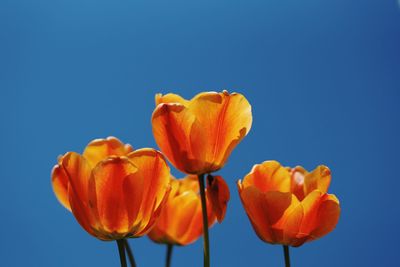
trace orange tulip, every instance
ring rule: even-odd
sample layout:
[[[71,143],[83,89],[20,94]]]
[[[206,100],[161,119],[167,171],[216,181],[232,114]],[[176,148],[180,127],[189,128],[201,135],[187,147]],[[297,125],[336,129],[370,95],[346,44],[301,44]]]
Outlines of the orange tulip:
[[[112,136],[106,139],[97,139],[88,144],[82,155],[74,152],[69,152],[59,158],[58,163],[52,170],[52,184],[56,196],[63,205],[72,212],[82,227],[90,234],[102,240],[113,240],[141,236],[147,233],[154,224],[158,218],[162,207],[167,198],[170,189],[169,184],[170,171],[162,154],[154,149],[146,148],[133,151],[131,145],[125,145]]]
[[[319,166],[313,171],[309,173],[301,167],[296,167],[292,169],[282,167],[277,161],[266,161],[261,164],[254,166],[252,170],[242,181],[238,180],[238,188],[240,197],[243,205],[256,233],[263,241],[274,244],[280,244],[294,246],[299,246],[305,243],[319,238],[331,232],[335,227],[338,221],[340,214],[340,208],[339,201],[335,195],[329,194],[327,192],[331,179],[331,174],[329,169],[325,166]]]
[[[201,201],[199,194],[199,186],[197,176],[190,175],[182,179],[171,178],[171,192],[158,221],[148,235],[154,242],[175,245],[186,245],[195,241],[203,234],[202,213]],[[208,223],[210,228],[217,220],[221,223],[224,218],[226,209],[229,198],[229,191],[228,187],[221,176],[209,176],[209,182],[207,190],[207,203]]]
[[[188,174],[202,174],[214,172],[222,168],[235,147],[247,134],[251,128],[252,120],[251,106],[243,95],[236,93],[229,94],[226,90],[220,93],[214,92],[208,92],[200,93],[190,100],[186,100],[179,96],[174,94],[169,94],[165,95],[157,94],[155,98],[157,106],[152,115],[152,123],[153,133],[156,141],[161,150],[176,168]]]

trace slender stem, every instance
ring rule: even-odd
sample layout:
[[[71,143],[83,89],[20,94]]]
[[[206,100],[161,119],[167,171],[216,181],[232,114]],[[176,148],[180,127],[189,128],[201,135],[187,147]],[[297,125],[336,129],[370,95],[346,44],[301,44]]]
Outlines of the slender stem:
[[[120,259],[121,265],[121,267],[127,267],[126,256],[125,257],[124,240],[122,239],[118,239],[120,240],[116,240],[118,247]]]
[[[205,188],[204,178],[204,174],[200,174],[202,175],[198,175],[199,184],[200,188],[200,192],[202,208],[203,222],[203,227],[204,247],[204,267],[209,267],[210,265],[210,260],[209,243],[208,222],[208,216],[206,203]]]
[[[124,238],[124,243],[126,252],[127,252],[131,267],[136,267],[136,263],[130,246],[128,241],[125,239]]]
[[[285,261],[285,265],[286,267],[290,267],[290,262],[289,247],[287,245],[283,245],[284,255]]]
[[[164,266],[169,267],[171,266],[171,262],[173,247],[173,245],[169,244],[167,244],[167,248],[166,261],[166,265]]]

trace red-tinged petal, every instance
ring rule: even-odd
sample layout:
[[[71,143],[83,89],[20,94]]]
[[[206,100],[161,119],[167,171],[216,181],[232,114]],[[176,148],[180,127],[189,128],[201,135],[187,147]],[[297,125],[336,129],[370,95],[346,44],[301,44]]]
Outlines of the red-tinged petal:
[[[148,148],[144,148],[133,152],[128,155],[129,160],[139,169],[134,175],[137,179],[143,180],[143,184],[142,191],[143,197],[139,212],[136,217],[134,224],[141,223],[137,231],[141,232],[148,225],[154,211],[159,208],[162,201],[169,190],[170,176],[170,170],[162,154],[156,150]]]
[[[243,187],[254,186],[258,188],[261,192],[274,191],[286,192],[290,192],[291,182],[291,176],[289,171],[285,168],[281,166],[279,162],[275,161],[266,161],[262,163],[254,165],[252,171],[244,178],[243,183]]]
[[[159,104],[152,115],[152,128],[155,139],[158,145],[162,151],[174,166],[178,169],[186,173],[197,174],[198,170],[203,168],[203,162],[194,156],[198,154],[195,150],[200,148],[199,147],[191,144],[190,135],[192,127],[195,122],[195,117],[183,104],[172,103],[174,104]],[[200,142],[203,141],[199,139],[196,141]]]
[[[146,234],[152,229],[159,218],[164,207],[166,203],[169,198],[170,190],[171,192],[171,188],[172,187],[168,186],[165,194],[158,207],[154,207],[156,203],[154,203],[153,211],[149,220],[145,226],[146,227],[139,228],[141,227],[140,223],[138,228],[134,228],[136,229],[139,229],[137,233],[134,236],[138,237]]]
[[[82,156],[74,152],[69,152],[64,155],[61,164],[65,171],[67,175],[68,179],[68,198],[72,212],[80,224],[86,231],[95,236],[96,236],[93,229],[98,227],[97,221],[91,210],[89,203],[88,194],[88,189],[89,181],[91,174],[91,170],[90,166]]]
[[[197,173],[208,173],[216,171],[222,167],[233,150],[240,141],[246,136],[250,129],[252,124],[252,118],[251,107],[248,101],[243,95],[235,93],[229,94],[226,90],[220,93],[210,92],[200,93],[190,101],[188,108],[196,118],[196,123],[194,124],[190,133],[190,143],[197,149],[193,150],[195,158],[200,159],[205,165],[202,170],[197,170]]]
[[[159,93],[155,95],[155,100],[156,106],[163,103],[177,103],[186,106],[188,105],[189,101],[176,94],[168,93],[170,94],[163,95]]]
[[[335,195],[325,194],[321,199],[321,203],[318,210],[317,214],[316,223],[316,228],[311,232],[311,236],[315,239],[319,238],[327,234],[333,230],[336,226],[338,222],[340,215],[341,210],[339,202]]]
[[[60,165],[62,161],[62,156],[59,161],[60,163],[54,166],[52,170],[51,177],[53,190],[56,196],[59,201],[64,207],[70,211],[71,211],[71,209],[68,198],[68,177],[63,167]]]
[[[111,157],[99,163],[93,171],[93,174],[90,181],[90,199],[95,211],[97,211],[102,227],[103,231],[111,234],[126,234],[129,230],[130,226],[129,221],[129,217],[127,208],[137,203],[126,204],[126,192],[124,186],[131,185],[141,185],[141,180],[136,183],[132,182],[136,177],[132,177],[138,169],[127,158],[115,157]],[[129,190],[137,192],[137,188]]]
[[[87,160],[93,169],[100,161],[105,160],[108,156],[125,156],[133,150],[129,144],[124,144],[118,139],[114,137],[109,137],[105,139],[97,139],[90,142],[86,147],[83,153],[83,157]]]
[[[321,165],[314,170],[306,175],[304,179],[304,189],[305,195],[307,195],[311,192],[317,189],[322,192],[326,193],[329,187],[331,179],[331,173],[328,167]]]
[[[212,209],[216,216],[219,223],[221,223],[225,217],[227,206],[230,196],[229,188],[227,184],[221,176],[217,176],[207,175],[207,195],[208,199],[211,203]]]
[[[291,192],[296,195],[296,197],[300,200],[304,199],[305,195],[304,190],[304,183],[305,177],[308,173],[304,168],[300,166],[296,166],[295,168],[291,169],[289,167],[289,169],[291,173]]]

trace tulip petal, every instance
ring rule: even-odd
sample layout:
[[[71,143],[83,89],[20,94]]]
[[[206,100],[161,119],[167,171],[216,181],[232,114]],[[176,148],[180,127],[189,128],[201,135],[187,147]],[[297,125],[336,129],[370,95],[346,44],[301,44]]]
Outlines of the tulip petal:
[[[77,220],[84,229],[89,233],[95,236],[94,229],[97,225],[96,219],[91,210],[88,195],[88,187],[89,181],[91,174],[91,170],[90,166],[87,162],[82,156],[77,153],[73,152],[69,152],[64,155],[61,166],[62,165],[68,178],[68,198],[72,212]]]
[[[68,195],[68,178],[67,174],[62,166],[61,167],[63,157],[61,157],[58,164],[54,166],[51,173],[51,177],[53,190],[56,196],[59,201],[64,207],[70,211],[71,211],[70,202],[69,204]]]
[[[132,180],[137,177],[132,178],[131,176],[137,172],[137,167],[130,162],[126,157],[111,157],[100,162],[93,171],[93,174],[90,181],[90,198],[93,203],[92,204],[97,212],[103,229],[109,233],[125,233],[130,229],[128,210],[127,211],[128,206],[125,197],[124,186],[133,184]],[[137,192],[136,188],[131,189],[132,191]],[[126,182],[127,179],[130,182]],[[141,181],[138,182],[140,185]]]
[[[163,95],[159,93],[155,95],[155,100],[156,106],[163,103],[177,103],[186,106],[189,104],[189,101],[176,94],[168,93],[170,94]]]
[[[252,122],[251,106],[247,100],[243,95],[235,93],[229,94],[226,90],[221,93],[211,92],[200,93],[190,101],[188,108],[196,118],[196,123],[194,124],[190,133],[190,141],[197,149],[193,151],[195,158],[200,158],[207,166],[204,167],[203,173],[216,171],[222,167],[235,147],[247,134],[251,128]]]
[[[326,193],[329,187],[331,179],[331,173],[328,167],[321,165],[314,170],[306,175],[305,174],[304,183],[304,191],[305,195],[307,195],[314,190],[318,189],[320,191],[324,193]]]
[[[341,210],[339,202],[335,195],[329,194],[325,194],[321,199],[321,203],[319,207],[316,220],[317,224],[316,228],[311,232],[311,236],[315,239],[319,238],[327,234],[333,230],[336,226],[338,222],[340,215]]]
[[[213,211],[215,214],[219,223],[221,223],[225,217],[227,206],[230,196],[229,188],[227,184],[221,176],[217,176],[207,175],[207,196],[211,204]]]
[[[124,144],[118,139],[114,137],[109,137],[105,139],[97,139],[90,142],[86,147],[82,155],[89,163],[93,168],[101,161],[105,159],[110,156],[125,156],[133,150],[129,144]]]
[[[286,192],[290,192],[291,184],[291,179],[290,172],[285,168],[281,166],[279,162],[275,161],[266,161],[261,164],[257,164],[253,166],[252,171],[244,178],[243,183],[244,187],[250,186],[254,186],[258,188],[261,192],[274,191]]]
[[[248,216],[258,236],[263,240],[270,243],[276,243],[281,241],[283,228],[278,226],[277,225],[284,215],[286,211],[292,204],[295,199],[290,192],[285,192],[271,191],[263,193],[254,186],[250,186],[243,189],[239,189],[240,198]]]
[[[143,185],[142,189],[143,199],[140,207],[140,211],[136,219],[136,223],[142,224],[138,227],[138,231],[142,231],[148,224],[154,211],[159,208],[168,190],[169,193],[170,174],[170,170],[162,154],[156,150],[148,148],[140,149],[133,152],[128,155],[129,160],[138,168],[138,172],[134,174],[137,179],[143,180]]]
[[[195,122],[195,116],[183,105],[175,103],[170,104],[159,104],[152,115],[152,130],[157,144],[175,167],[184,172],[187,173],[197,174],[195,170],[202,169],[202,162],[195,157],[198,153],[193,150],[199,149],[199,146],[193,145],[190,141],[190,134],[192,130],[192,127]],[[196,141],[201,143],[205,136]]]

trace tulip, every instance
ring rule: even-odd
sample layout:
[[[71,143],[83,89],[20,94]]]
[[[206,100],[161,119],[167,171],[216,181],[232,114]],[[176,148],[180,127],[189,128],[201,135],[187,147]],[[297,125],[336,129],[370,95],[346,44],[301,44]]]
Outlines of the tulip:
[[[74,152],[69,152],[59,158],[58,163],[52,170],[52,183],[54,192],[61,204],[71,211],[81,226],[91,235],[101,240],[118,240],[121,245],[125,238],[144,236],[155,223],[168,196],[170,171],[168,166],[162,154],[154,149],[146,148],[135,150],[129,145],[125,145],[116,138],[110,137],[106,139],[98,139],[89,143],[82,155]]]
[[[190,100],[186,100],[175,94],[169,94],[165,95],[157,94],[155,98],[157,106],[152,115],[152,124],[154,137],[158,145],[163,153],[177,169],[188,174],[202,174],[215,172],[223,167],[229,156],[234,148],[247,134],[251,127],[252,121],[251,106],[247,100],[243,95],[236,93],[229,94],[226,90],[221,93],[211,92],[200,93]]]
[[[339,201],[336,196],[327,193],[331,178],[331,173],[327,166],[319,166],[309,174],[303,167],[288,168],[282,167],[277,161],[266,161],[262,163],[254,166],[250,173],[244,177],[243,182],[238,180],[238,190],[243,205],[254,229],[259,238],[267,243],[284,245],[285,253],[288,262],[288,246],[298,247],[305,243],[319,238],[331,232],[335,227],[338,221],[340,214],[340,208]]]
[[[209,266],[210,257],[208,239],[207,207],[205,193],[204,174],[215,172],[222,168],[225,164],[232,151],[249,132],[252,122],[251,106],[243,95],[236,93],[229,94],[226,90],[222,92],[204,92],[197,95],[189,101],[175,94],[169,94],[165,95],[157,94],[155,98],[156,106],[152,116],[152,128],[156,142],[164,154],[175,167],[185,173],[197,175],[199,184],[202,207],[204,235],[204,266]]]
[[[171,191],[159,218],[159,219],[148,235],[150,239],[157,243],[167,244],[167,249],[166,266],[170,266],[171,254],[173,245],[185,246],[194,242],[203,234],[202,215],[201,199],[199,193],[199,186],[196,175],[189,175],[182,179],[177,179],[171,176]],[[223,220],[225,215],[227,204],[229,200],[229,188],[221,176],[210,176],[206,177],[208,182],[206,192],[207,199],[206,200],[208,214],[207,215],[208,224],[210,228],[217,220],[220,224]]]

